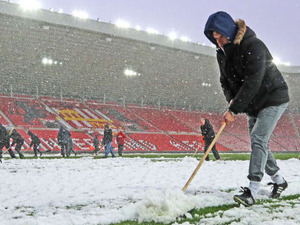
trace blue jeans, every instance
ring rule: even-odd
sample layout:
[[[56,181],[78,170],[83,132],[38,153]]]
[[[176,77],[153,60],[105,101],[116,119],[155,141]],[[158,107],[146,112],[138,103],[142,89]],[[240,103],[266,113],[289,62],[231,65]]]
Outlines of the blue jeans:
[[[108,154],[111,153],[113,158],[114,157],[115,157],[114,153],[112,149],[112,142],[109,142],[105,147],[105,158],[107,158]]]
[[[257,181],[259,182],[263,179],[264,171],[270,176],[274,175],[279,169],[272,153],[269,148],[269,140],[272,133],[278,121],[284,112],[287,107],[288,103],[286,103],[276,106],[271,106],[263,109],[258,113],[257,117],[248,116],[248,126],[250,135],[251,143],[251,154],[248,179],[251,181]]]

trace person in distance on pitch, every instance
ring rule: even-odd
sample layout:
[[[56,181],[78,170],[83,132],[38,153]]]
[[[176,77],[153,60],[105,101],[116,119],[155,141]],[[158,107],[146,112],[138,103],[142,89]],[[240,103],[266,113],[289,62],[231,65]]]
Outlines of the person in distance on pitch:
[[[28,134],[31,138],[30,148],[33,144],[33,148],[35,157],[37,157],[37,152],[41,153],[40,154],[40,156],[42,156],[42,152],[39,150],[39,146],[41,142],[37,135],[33,134],[29,129]]]
[[[205,153],[214,139],[215,137],[215,133],[213,127],[208,119],[201,118],[201,127],[200,125],[201,132],[203,136],[204,144],[204,151]],[[213,154],[216,160],[220,160],[220,157],[218,152],[216,148],[216,145],[214,145],[212,149]],[[208,161],[209,161],[209,156],[208,154],[205,160]]]

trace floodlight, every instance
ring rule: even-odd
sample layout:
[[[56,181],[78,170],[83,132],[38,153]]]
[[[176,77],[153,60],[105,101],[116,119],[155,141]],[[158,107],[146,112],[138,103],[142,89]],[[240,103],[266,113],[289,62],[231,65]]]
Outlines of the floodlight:
[[[184,36],[183,35],[180,39],[181,41],[186,42],[190,42],[190,39],[188,37]]]
[[[53,64],[53,60],[52,59],[48,59],[48,64],[52,65]]]
[[[277,57],[273,57],[273,62],[274,64],[278,64],[279,66],[279,64],[287,66],[290,66],[290,63],[288,62],[283,62]]]
[[[18,4],[25,10],[36,10],[41,8],[41,4],[38,1],[34,0],[19,0]]]
[[[152,28],[147,28],[146,32],[147,31],[149,33],[153,34],[157,34],[160,33],[156,30]]]
[[[88,17],[88,14],[87,13],[83,11],[82,11],[77,10],[73,11],[72,15],[78,18],[85,19],[89,18]]]
[[[43,58],[42,62],[43,64],[47,64],[48,63],[48,59],[47,58]]]
[[[277,57],[273,57],[273,63],[276,64],[281,64],[281,62],[279,58]]]
[[[171,32],[168,36],[171,40],[175,40],[177,38],[177,34],[175,32]]]
[[[138,24],[135,28],[137,31],[141,30],[141,28]]]
[[[211,87],[211,84],[209,83],[204,83],[206,82],[202,83],[202,86],[209,87]]]
[[[116,26],[120,28],[129,28],[130,27],[130,23],[126,21],[122,20],[117,20],[115,23]]]
[[[124,74],[127,76],[134,76],[138,75],[138,73],[130,69],[125,69]]]
[[[59,9],[58,13],[63,13],[63,9]]]

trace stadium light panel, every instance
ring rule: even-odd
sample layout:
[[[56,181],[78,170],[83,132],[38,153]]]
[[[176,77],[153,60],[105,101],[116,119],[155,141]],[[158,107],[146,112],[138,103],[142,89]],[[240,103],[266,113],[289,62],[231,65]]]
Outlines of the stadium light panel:
[[[47,58],[43,58],[42,61],[43,64],[47,64],[48,63],[48,59]]]
[[[142,30],[140,29],[142,28],[138,25],[134,28],[138,31]]]
[[[27,10],[31,10],[29,11],[41,9],[41,5],[38,1],[34,0],[19,0],[18,4],[19,4],[22,9]]]
[[[136,72],[130,69],[125,69],[124,73],[125,75],[130,77],[139,75],[141,75]]]
[[[57,64],[62,65],[62,62],[58,62],[57,60],[53,60],[49,58],[46,58],[46,57],[42,59],[42,63],[45,65],[54,65],[52,64],[57,65],[59,65]]]
[[[281,62],[279,58],[277,57],[273,57],[273,63],[276,64],[281,64]]]
[[[171,32],[168,36],[171,40],[173,40],[177,39],[177,34],[175,32]]]
[[[63,9],[59,9],[58,13],[63,13]]]
[[[273,57],[273,63],[279,65],[291,66],[290,65],[290,63],[288,62],[283,62],[277,57]]]
[[[152,28],[147,28],[147,30],[146,31],[151,34],[158,34],[160,33],[156,30]]]
[[[83,19],[87,19],[88,18],[88,14],[87,13],[83,11],[82,11],[77,10],[73,11],[72,15],[75,17]]]
[[[202,86],[207,87],[211,87],[211,84],[209,83],[202,83]]]
[[[130,27],[130,23],[126,21],[122,20],[117,20],[115,23],[116,26],[120,28],[129,28]]]
[[[190,42],[190,39],[188,37],[184,36],[183,35],[180,39],[181,41],[186,42]]]

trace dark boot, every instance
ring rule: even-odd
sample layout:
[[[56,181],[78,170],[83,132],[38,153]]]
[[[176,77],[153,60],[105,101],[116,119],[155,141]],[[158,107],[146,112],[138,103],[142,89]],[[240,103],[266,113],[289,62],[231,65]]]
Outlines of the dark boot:
[[[255,202],[255,201],[254,197],[253,197],[250,189],[246,187],[241,187],[241,192],[244,192],[240,195],[234,195],[234,201],[235,201],[240,204],[242,204],[247,207],[251,206],[256,203]]]
[[[8,151],[11,157],[12,158],[16,158],[15,154],[14,153],[10,148]]]
[[[280,197],[281,194],[288,186],[287,182],[284,179],[284,183],[280,184],[272,183],[271,182],[267,184],[269,185],[273,185],[273,189],[271,194],[270,197],[272,198],[276,198]]]

